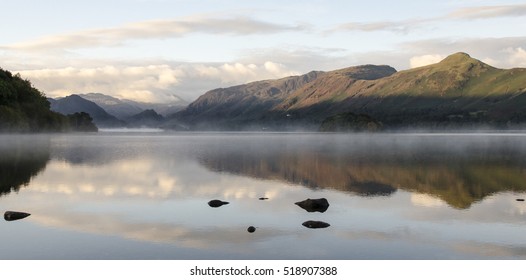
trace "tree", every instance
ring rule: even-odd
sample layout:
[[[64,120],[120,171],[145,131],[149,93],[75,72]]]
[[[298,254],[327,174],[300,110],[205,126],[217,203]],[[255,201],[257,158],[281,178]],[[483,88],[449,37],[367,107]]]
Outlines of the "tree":
[[[78,112],[73,114],[67,115],[67,117],[69,121],[70,128],[74,131],[91,132],[96,132],[99,130],[93,122],[93,120],[89,114],[84,112]]]

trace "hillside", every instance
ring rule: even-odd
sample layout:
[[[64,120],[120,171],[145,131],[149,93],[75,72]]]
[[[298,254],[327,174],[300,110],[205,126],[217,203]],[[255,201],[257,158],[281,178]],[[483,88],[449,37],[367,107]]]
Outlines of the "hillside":
[[[464,53],[456,53],[436,64],[399,72],[389,77],[373,82],[367,82],[358,90],[346,90],[347,97],[340,103],[327,104],[330,111],[341,112],[350,111],[367,114],[390,126],[417,125],[427,126],[432,125],[440,126],[461,125],[465,124],[474,125],[504,126],[513,123],[518,124],[526,122],[526,116],[523,109],[526,105],[526,69],[516,69],[506,70],[494,68],[475,59]],[[306,106],[293,108],[305,112],[313,109],[318,112],[321,108]]]
[[[126,119],[127,124],[128,123],[127,127],[144,127],[157,128],[161,126],[164,120],[164,117],[158,114],[155,110],[149,109],[141,112]]]
[[[186,123],[190,123],[197,127],[206,128],[217,126],[232,126],[245,125],[255,120],[264,120],[268,111],[282,102],[292,93],[306,84],[316,79],[322,72],[311,72],[304,75],[291,77],[275,80],[267,80],[226,88],[221,88],[209,91],[200,97],[183,110],[175,114],[171,117]]]
[[[493,67],[473,58],[464,53],[456,53],[435,64],[399,72],[388,66],[363,65],[327,72],[312,72],[304,75],[280,79],[255,82],[223,89],[215,89],[204,94],[184,110],[170,117],[172,123],[184,124],[193,128],[259,129],[263,128],[286,129],[297,126],[315,129],[327,118],[336,114],[349,112],[359,115],[366,115],[383,124],[385,128],[410,127],[441,127],[439,128],[486,126],[503,128],[524,124],[526,119],[526,69],[519,68],[506,70]]]
[[[66,97],[58,99],[49,99],[51,106],[51,110],[58,112],[62,114],[71,114],[83,112],[88,113],[92,118],[94,123],[99,127],[124,127],[126,123],[109,114],[106,111],[96,104],[77,95],[71,95]]]
[[[66,116],[50,111],[50,105],[44,94],[40,91],[32,86],[31,82],[0,68],[0,132],[37,132],[66,131],[70,130],[69,122]]]

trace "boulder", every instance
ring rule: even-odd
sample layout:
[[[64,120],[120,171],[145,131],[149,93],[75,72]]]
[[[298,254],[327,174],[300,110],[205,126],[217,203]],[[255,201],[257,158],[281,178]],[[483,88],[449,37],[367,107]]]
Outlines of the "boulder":
[[[4,214],[4,219],[7,221],[12,221],[22,219],[27,217],[31,215],[31,214],[23,212],[10,211],[6,211]]]
[[[208,202],[208,205],[211,207],[216,208],[226,204],[229,204],[229,202],[227,202],[219,200],[212,200]]]
[[[255,232],[256,230],[257,229],[253,226],[249,226],[247,229],[248,232],[251,233]]]
[[[302,225],[308,228],[314,229],[319,228],[326,228],[330,226],[331,225],[327,223],[322,221],[314,221],[311,220],[304,222]]]
[[[324,212],[328,209],[329,205],[328,201],[324,198],[319,198],[321,199],[307,199],[303,201],[297,202],[295,204],[309,212],[319,212],[323,213]]]

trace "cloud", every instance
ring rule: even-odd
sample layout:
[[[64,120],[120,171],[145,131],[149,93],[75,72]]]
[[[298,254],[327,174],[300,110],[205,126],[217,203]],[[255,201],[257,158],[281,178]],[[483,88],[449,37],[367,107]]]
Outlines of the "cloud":
[[[107,46],[117,46],[131,40],[156,39],[161,39],[182,37],[194,33],[202,33],[218,35],[240,35],[263,34],[270,34],[289,31],[298,31],[307,29],[306,25],[285,25],[256,20],[245,16],[239,16],[227,18],[214,18],[198,17],[183,19],[159,20],[154,20],[131,23],[118,27],[99,29],[93,29],[64,34],[43,37],[38,39],[9,45],[0,47],[7,50],[30,51],[70,50],[74,49]]]
[[[411,23],[402,21],[400,22],[386,21],[382,21],[380,22],[372,22],[368,23],[358,22],[351,22],[340,25],[336,28],[332,31],[342,30],[351,31],[362,31],[366,32],[381,31],[398,31],[405,32],[409,30]]]
[[[328,71],[340,68],[352,66],[355,61],[348,53],[346,49],[336,48],[306,47],[304,46],[280,46],[282,47],[248,49],[241,53],[239,60],[245,62],[259,63],[264,64],[269,71],[273,72],[277,69],[285,67],[292,70],[297,74],[301,74],[316,70]],[[269,59],[278,64],[272,65],[268,63]]]
[[[526,51],[523,47],[519,47],[517,48],[507,48],[505,52],[509,54],[509,62],[511,65],[515,65],[519,67],[526,67]]]
[[[271,61],[264,61],[259,64],[234,62],[234,63],[172,63],[143,65],[121,65],[117,63],[98,67],[78,67],[46,68],[18,71],[22,77],[29,79],[35,86],[43,91],[50,97],[61,97],[76,93],[100,92],[117,97],[147,102],[163,102],[176,101],[180,97],[186,100],[191,101],[211,89],[245,83],[257,80],[276,78],[298,74],[289,69],[285,65]]]
[[[328,34],[339,31],[360,31],[365,32],[388,31],[400,33],[406,33],[413,29],[418,28],[421,24],[434,21],[434,19],[409,19],[411,20],[397,21],[389,21],[367,22],[350,22],[342,24],[330,30],[323,32],[326,34]]]
[[[444,56],[439,54],[429,54],[427,55],[415,56],[410,58],[410,67],[413,68],[424,66],[439,62],[440,61],[444,58]]]
[[[329,33],[340,31],[360,31],[365,32],[388,31],[401,33],[405,33],[431,23],[440,23],[446,20],[465,20],[484,19],[504,17],[515,17],[526,16],[526,4],[519,4],[517,5],[483,6],[468,7],[457,9],[447,14],[441,16],[425,18],[414,18],[397,21],[356,22],[351,22],[345,23],[325,32],[331,34]]]
[[[405,42],[398,45],[394,50],[390,50],[350,53],[344,49],[289,46],[270,48],[248,49],[242,52],[235,61],[225,62],[209,62],[195,63],[164,60],[137,60],[133,61],[93,60],[73,58],[65,63],[61,60],[55,61],[51,58],[41,62],[37,60],[7,59],[3,66],[14,72],[18,72],[51,97],[65,96],[74,93],[100,92],[117,97],[152,102],[164,102],[176,100],[175,95],[191,102],[209,90],[221,87],[226,87],[258,80],[273,79],[302,74],[314,70],[326,71],[363,64],[386,64],[401,70],[433,63],[450,54],[461,51],[469,53],[472,57],[483,60],[493,66],[501,68],[522,67],[526,66],[526,37],[503,37],[501,38],[463,38],[459,39],[443,38]],[[43,65],[59,65],[54,68],[50,68]]]
[[[403,49],[408,57],[408,61],[414,57],[424,57],[429,54],[436,55],[440,55],[444,57],[450,54],[461,51],[469,54],[474,58],[489,62],[490,65],[501,68],[508,68],[524,66],[525,61],[524,59],[526,47],[526,37],[520,37],[483,38],[441,38],[408,42],[403,43],[398,46],[399,49]]]
[[[467,7],[458,9],[452,12],[447,15],[448,18],[459,19],[483,19],[501,17],[511,17],[526,16],[526,4],[520,4],[516,5],[511,5],[489,6]]]

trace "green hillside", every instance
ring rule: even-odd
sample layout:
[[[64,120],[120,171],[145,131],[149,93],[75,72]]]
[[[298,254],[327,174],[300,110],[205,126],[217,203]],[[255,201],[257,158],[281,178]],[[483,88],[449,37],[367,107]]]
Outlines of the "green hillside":
[[[482,126],[505,127],[526,123],[525,107],[526,103],[526,69],[514,69],[506,70],[495,68],[470,57],[464,53],[456,53],[435,64],[398,72],[382,79],[354,82],[351,86],[326,93],[321,103],[307,100],[311,92],[336,86],[318,81],[319,85],[303,89],[293,94],[299,101],[287,110],[300,116],[309,118],[319,122],[332,114],[347,112],[358,114],[366,114],[380,121],[389,127],[406,126],[441,127],[464,126]]]
[[[75,116],[68,117],[50,110],[50,104],[43,93],[37,89],[33,87],[29,81],[0,68],[0,132],[51,132],[77,130],[82,130],[86,126],[80,127],[73,122],[79,119]],[[89,124],[90,131],[94,130]],[[89,116],[81,116],[85,119]]]
[[[382,123],[384,128],[472,128],[486,127],[497,128],[512,128],[525,126],[526,120],[526,68],[498,69],[471,57],[465,53],[454,53],[438,63],[422,67],[397,72],[390,66],[363,65],[327,72],[318,72],[307,79],[302,76],[285,78],[280,80],[255,82],[228,88],[209,91],[182,111],[174,115],[172,119],[198,130],[200,122],[221,128],[265,128],[286,129],[296,126],[311,129],[318,129],[322,122],[333,116],[350,113],[369,117],[373,120]],[[302,81],[286,91],[275,91],[271,86],[279,81],[288,83],[297,80]],[[268,94],[275,92],[280,94]]]

